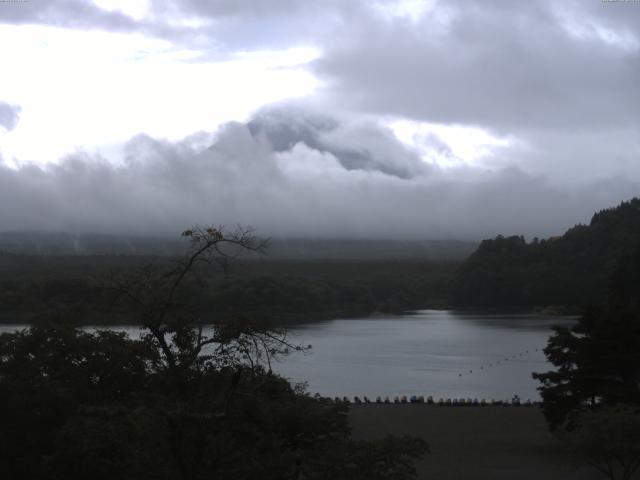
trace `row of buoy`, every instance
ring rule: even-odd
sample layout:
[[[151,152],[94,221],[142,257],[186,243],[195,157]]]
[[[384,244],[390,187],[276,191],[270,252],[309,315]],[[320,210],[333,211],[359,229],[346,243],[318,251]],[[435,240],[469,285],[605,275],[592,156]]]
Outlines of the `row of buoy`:
[[[514,360],[529,354],[530,350],[525,350],[525,351],[506,357],[500,359],[489,363],[487,367],[488,368],[492,367],[497,366],[504,362],[509,362],[510,360]],[[479,370],[484,370],[485,366],[480,364]],[[473,368],[468,371],[469,374],[473,374]],[[458,377],[462,377],[464,373],[458,373]],[[536,347],[535,352],[540,351]]]
[[[366,396],[360,397],[355,395],[352,399],[346,396],[340,397],[321,397],[318,393],[314,396],[318,400],[336,404],[422,404],[446,406],[531,406],[539,404],[528,399],[523,403],[516,394],[511,400],[456,398],[440,398],[436,401],[432,396],[404,396],[395,396],[392,398],[388,396],[383,397],[379,396],[372,400]]]

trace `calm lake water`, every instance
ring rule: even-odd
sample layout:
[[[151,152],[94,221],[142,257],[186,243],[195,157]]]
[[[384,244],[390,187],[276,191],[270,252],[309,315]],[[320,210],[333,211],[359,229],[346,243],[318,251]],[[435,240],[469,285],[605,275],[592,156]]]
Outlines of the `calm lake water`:
[[[516,393],[522,400],[539,398],[536,389],[538,383],[531,378],[531,373],[551,370],[542,351],[554,324],[570,324],[576,321],[572,318],[526,314],[483,314],[449,311],[423,310],[399,316],[381,316],[359,319],[343,319],[291,326],[290,334],[293,341],[304,345],[311,344],[313,348],[306,353],[294,353],[274,363],[274,370],[295,382],[307,381],[310,393],[317,392],[325,396],[355,396],[432,395],[436,398],[484,398],[509,399]],[[138,327],[122,327],[133,336],[138,336]],[[0,332],[13,330],[19,326],[0,326]]]
[[[458,397],[510,399],[515,393],[523,399],[540,399],[536,389],[539,383],[531,379],[531,373],[546,371],[552,368],[542,352],[554,324],[573,324],[574,318],[525,314],[481,314],[450,311],[423,310],[411,314],[360,319],[337,320],[291,327],[291,332],[300,343],[313,344],[310,353],[292,355],[277,364],[277,371],[294,381],[308,381],[310,393],[318,392],[325,396],[382,395],[432,395],[436,398]]]

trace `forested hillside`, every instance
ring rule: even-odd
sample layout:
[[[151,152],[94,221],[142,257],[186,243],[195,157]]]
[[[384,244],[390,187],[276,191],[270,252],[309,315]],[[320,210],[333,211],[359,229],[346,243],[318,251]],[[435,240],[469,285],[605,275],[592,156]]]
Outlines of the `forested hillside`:
[[[528,242],[522,236],[502,237],[483,241],[478,248],[458,269],[453,284],[452,301],[459,306],[498,307],[522,307],[551,306],[580,307],[590,304],[603,302],[606,296],[608,279],[621,259],[633,252],[640,243],[640,199],[635,198],[616,207],[603,210],[595,214],[588,225],[578,225],[570,229],[562,236]]]

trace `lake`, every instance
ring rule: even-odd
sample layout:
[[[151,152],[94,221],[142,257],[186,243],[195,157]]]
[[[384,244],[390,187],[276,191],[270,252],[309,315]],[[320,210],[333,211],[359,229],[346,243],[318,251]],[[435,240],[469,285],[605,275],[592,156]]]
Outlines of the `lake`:
[[[435,398],[463,398],[509,399],[516,394],[522,399],[540,399],[536,389],[538,383],[531,378],[531,372],[542,372],[551,369],[542,351],[551,332],[551,325],[558,324],[569,325],[575,322],[575,318],[526,314],[484,314],[465,312],[430,310],[423,310],[396,316],[384,315],[359,319],[344,319],[289,326],[292,341],[305,345],[311,344],[313,348],[307,352],[290,354],[274,363],[274,370],[295,382],[308,381],[308,391],[326,396],[357,396],[431,395]],[[117,328],[137,337],[140,330],[136,327]],[[14,330],[20,326],[0,325],[0,332]]]

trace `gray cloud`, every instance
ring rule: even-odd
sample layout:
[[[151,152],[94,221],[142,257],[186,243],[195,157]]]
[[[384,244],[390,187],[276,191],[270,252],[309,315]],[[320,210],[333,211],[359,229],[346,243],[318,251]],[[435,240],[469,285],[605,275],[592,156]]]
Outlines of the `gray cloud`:
[[[81,0],[52,0],[48,1],[8,2],[2,4],[2,15],[0,15],[0,23],[19,24],[40,24],[59,27],[83,29],[92,29],[96,28],[113,31],[131,31],[138,28],[137,21],[117,11],[105,11],[89,1]]]
[[[115,32],[138,32],[172,41],[179,45],[201,50],[202,60],[217,58],[236,51],[289,47],[309,43],[315,43],[330,30],[343,26],[351,11],[360,12],[360,1],[344,2],[333,0],[322,2],[310,2],[303,0],[220,0],[212,1],[182,0],[152,1],[149,13],[145,18],[135,19],[118,10],[105,10],[89,1],[81,0],[47,0],[49,1],[13,2],[3,4],[0,23],[13,24],[34,24],[82,30],[98,29]]]
[[[416,168],[414,155],[363,157],[367,168],[350,168],[338,155],[357,144],[360,151],[406,151],[382,126],[377,137],[372,134],[375,125],[365,123],[363,136],[346,132],[360,132],[358,122],[325,117],[317,126],[304,118],[320,118],[312,113],[303,118],[297,111],[288,116],[290,128],[289,141],[275,148],[264,131],[257,132],[254,126],[270,114],[266,111],[248,124],[229,123],[218,132],[211,148],[200,149],[201,136],[175,143],[139,136],[127,143],[125,164],[117,167],[96,156],[80,153],[68,157],[59,164],[40,167],[26,165],[16,170],[0,166],[0,203],[11,207],[0,210],[2,230],[48,230],[76,232],[151,234],[174,234],[192,223],[252,224],[262,235],[379,238],[483,238],[501,233],[545,236],[560,233],[578,221],[587,221],[594,210],[614,204],[638,191],[638,185],[627,179],[611,179],[572,189],[554,187],[543,176],[531,176],[514,167],[492,171],[470,168],[443,170],[434,167]],[[389,172],[401,168],[410,173],[402,177]],[[322,139],[330,124],[331,141]],[[281,110],[274,114],[283,121],[287,113]],[[309,138],[320,139],[315,147]],[[388,160],[388,169],[379,165]],[[443,148],[439,140],[434,148]]]
[[[615,13],[601,4],[597,8],[584,2],[520,2],[471,0],[439,2],[433,10],[414,22],[405,18],[390,19],[379,16],[365,16],[356,28],[328,44],[325,54],[316,64],[315,71],[328,82],[328,92],[335,97],[336,104],[349,105],[352,109],[379,114],[390,114],[433,122],[475,125],[512,132],[540,129],[608,128],[640,124],[636,106],[640,104],[640,92],[636,86],[640,77],[639,44],[634,47],[615,43],[624,40],[640,42],[638,15],[632,22],[618,9]]]
[[[0,126],[9,131],[13,130],[17,125],[19,120],[21,109],[20,105],[13,105],[6,102],[0,101]]]
[[[527,133],[521,137],[526,139],[527,147],[508,149],[501,153],[530,173],[545,174],[555,185],[579,185],[609,178],[625,178],[640,179],[640,128],[631,126],[590,131],[580,130],[561,132],[551,130]]]

